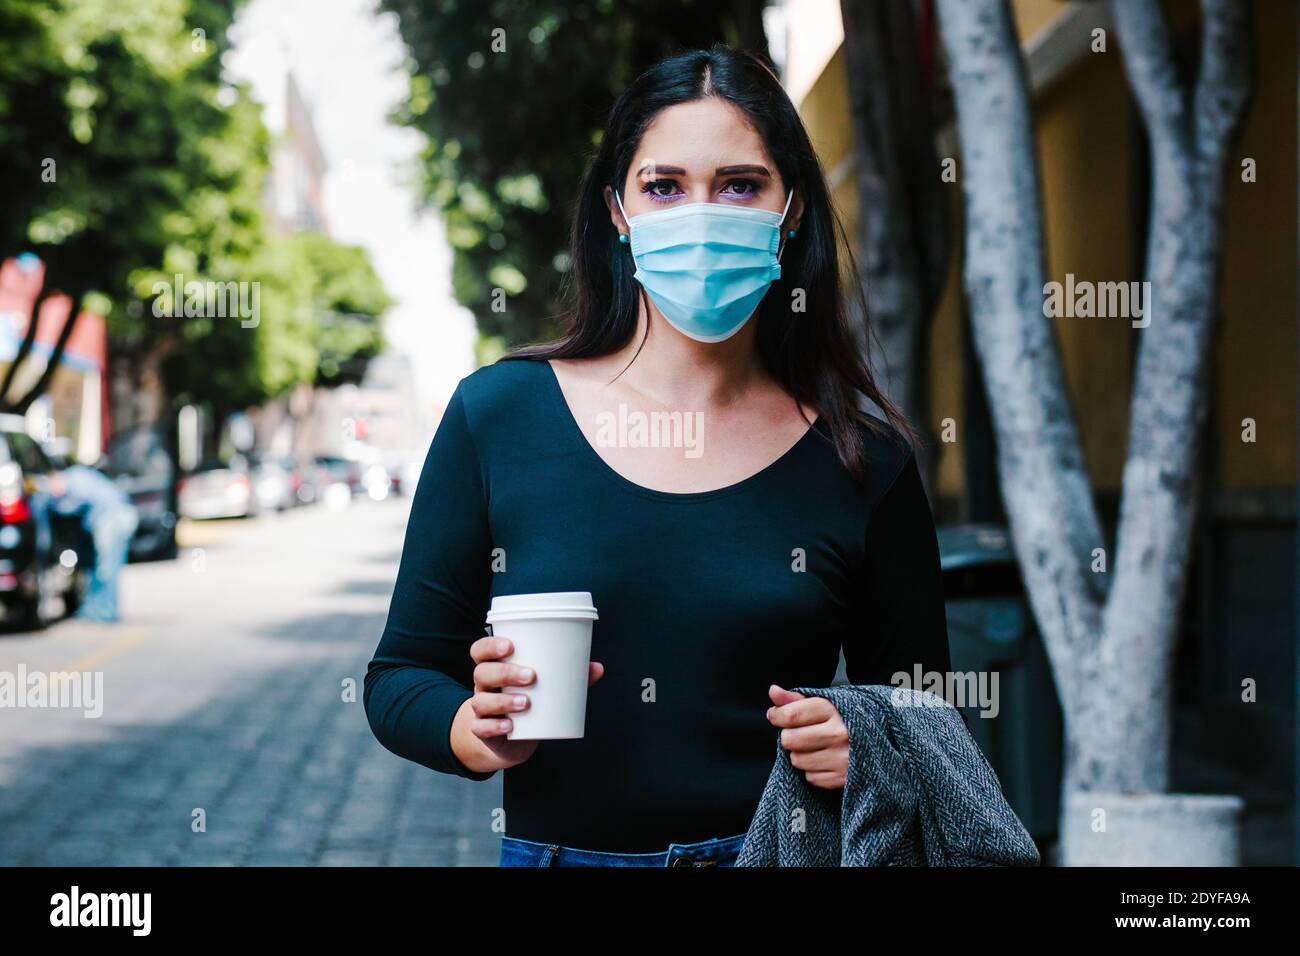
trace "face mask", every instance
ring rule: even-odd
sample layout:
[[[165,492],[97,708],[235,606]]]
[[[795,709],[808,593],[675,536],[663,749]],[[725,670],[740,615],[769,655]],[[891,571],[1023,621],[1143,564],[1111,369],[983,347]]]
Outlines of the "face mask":
[[[636,268],[635,277],[670,324],[687,337],[703,342],[720,342],[736,334],[754,312],[773,281],[780,277],[781,227],[793,197],[791,192],[783,213],[711,203],[692,203],[630,217],[623,213],[630,230],[630,245]],[[619,207],[623,211],[621,200],[615,192]]]

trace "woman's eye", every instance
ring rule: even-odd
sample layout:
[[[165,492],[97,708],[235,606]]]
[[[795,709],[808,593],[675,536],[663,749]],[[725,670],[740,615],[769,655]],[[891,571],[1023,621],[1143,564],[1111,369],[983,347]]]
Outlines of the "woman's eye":
[[[670,180],[657,180],[646,183],[641,190],[648,195],[651,199],[660,200],[670,199],[679,193],[677,182]]]
[[[731,180],[722,189],[723,194],[727,195],[734,198],[752,198],[758,191],[759,187],[757,183],[751,180]]]

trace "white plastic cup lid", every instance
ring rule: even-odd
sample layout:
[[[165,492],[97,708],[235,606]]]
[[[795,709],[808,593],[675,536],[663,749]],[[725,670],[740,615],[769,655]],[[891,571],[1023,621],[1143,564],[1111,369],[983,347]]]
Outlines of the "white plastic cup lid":
[[[569,618],[597,620],[598,615],[590,592],[546,592],[542,593],[511,595],[500,595],[494,597],[486,619],[489,624],[495,621],[514,620],[526,618]]]

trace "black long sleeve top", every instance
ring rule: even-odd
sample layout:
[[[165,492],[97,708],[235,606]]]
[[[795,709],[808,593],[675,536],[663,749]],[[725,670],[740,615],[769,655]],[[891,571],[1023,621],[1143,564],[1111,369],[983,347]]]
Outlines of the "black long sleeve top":
[[[851,683],[893,683],[896,672],[949,672],[949,652],[935,527],[911,449],[861,426],[869,460],[865,484],[854,482],[837,457],[821,418],[785,455],[752,476],[719,490],[675,494],[642,487],[614,471],[590,444],[568,407],[550,364],[507,359],[461,380],[433,440],[415,493],[387,623],[365,679],[364,704],[374,734],[392,752],[439,771],[483,781],[492,775],[465,768],[449,746],[453,715],[473,690],[469,645],[481,636],[492,595],[589,590],[600,615],[593,632],[592,658],[605,664],[605,677],[590,687],[584,738],[541,742],[531,760],[504,771],[505,833],[518,838],[610,852],[655,852],[675,844],[739,834],[747,830],[772,764],[778,731],[767,722],[768,688],[832,684],[842,646]]]

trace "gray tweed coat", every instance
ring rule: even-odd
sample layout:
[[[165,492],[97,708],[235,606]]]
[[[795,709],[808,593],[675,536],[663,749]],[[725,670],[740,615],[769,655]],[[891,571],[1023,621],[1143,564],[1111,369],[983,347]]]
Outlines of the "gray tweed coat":
[[[882,685],[846,685],[820,689],[794,688],[800,694],[829,698],[839,710],[850,735],[850,755],[846,782],[842,791],[813,787],[791,763],[778,738],[776,759],[735,866],[1036,866],[1040,861],[1035,845],[1002,794],[999,781],[955,708],[934,694]]]

